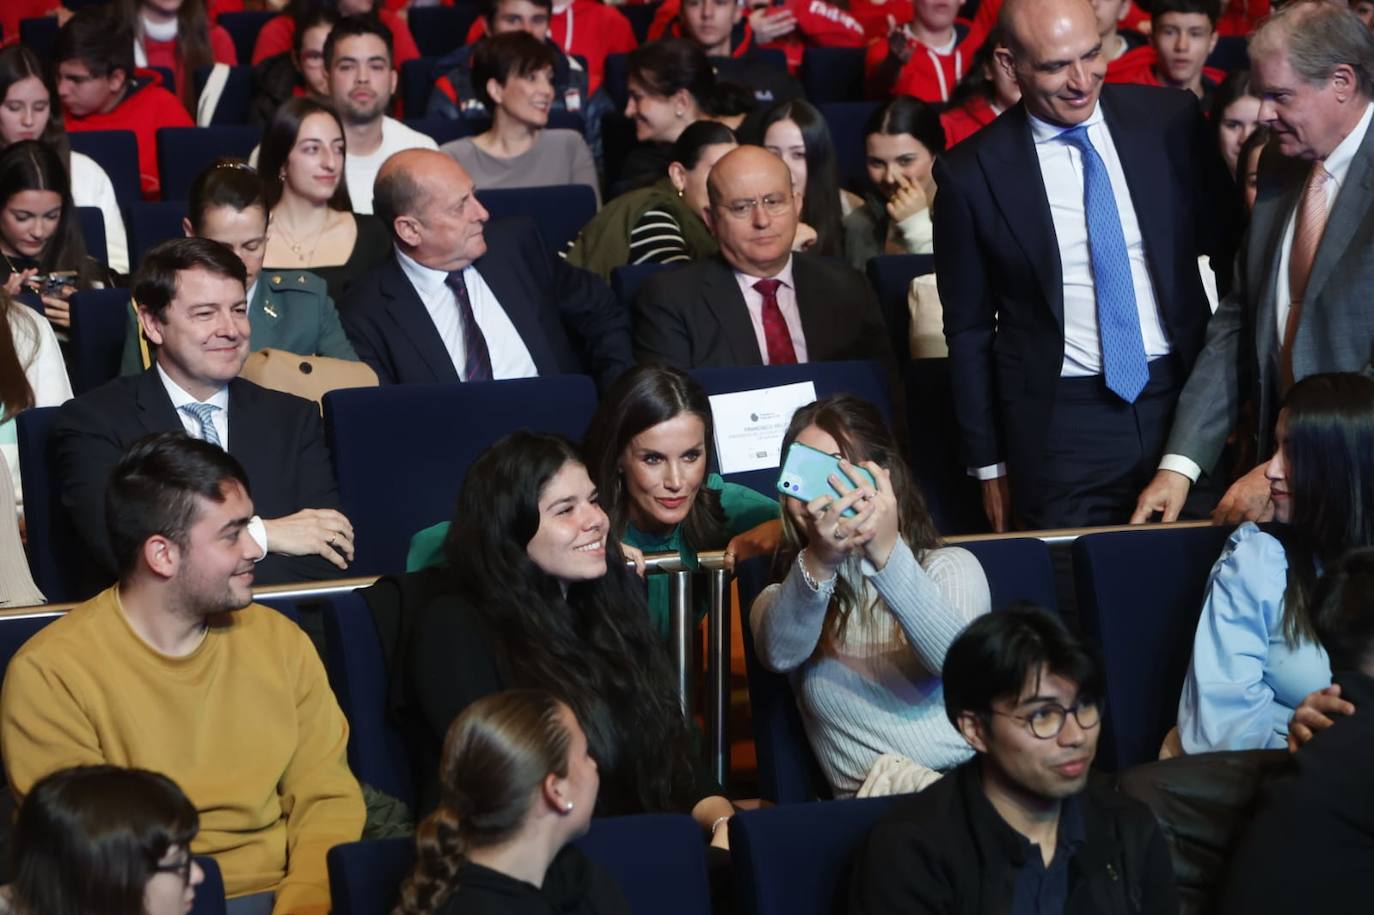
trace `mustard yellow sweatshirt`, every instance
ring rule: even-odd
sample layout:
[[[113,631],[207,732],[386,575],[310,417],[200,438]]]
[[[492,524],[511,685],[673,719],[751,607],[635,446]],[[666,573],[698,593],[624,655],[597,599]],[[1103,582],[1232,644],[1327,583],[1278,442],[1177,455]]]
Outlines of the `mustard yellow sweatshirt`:
[[[254,603],[210,628],[198,649],[182,659],[163,655],[138,637],[125,617],[113,587],[45,627],[23,646],[10,664],[0,694],[0,748],[9,782],[19,801],[41,776],[74,765],[104,763],[160,771],[176,781],[200,812],[200,831],[192,850],[217,859],[230,897],[275,891],[274,913],[328,913],[330,901],[325,856],[332,845],[359,839],[365,814],[360,789],[346,762],[347,727],[313,645],[295,624],[272,609]]]

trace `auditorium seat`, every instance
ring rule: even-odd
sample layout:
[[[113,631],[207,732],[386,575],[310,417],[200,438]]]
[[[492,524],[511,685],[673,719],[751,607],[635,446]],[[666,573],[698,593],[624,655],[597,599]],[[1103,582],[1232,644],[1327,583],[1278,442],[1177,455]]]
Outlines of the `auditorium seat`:
[[[804,49],[800,74],[801,83],[807,100],[813,105],[862,99],[865,95],[864,78],[865,48],[826,47],[814,46]]]
[[[434,57],[422,57],[404,62],[400,68],[399,90],[401,94],[404,112],[408,118],[418,118],[424,116],[435,75],[433,71],[438,58]]]
[[[254,89],[253,70],[252,66],[243,65],[231,67],[221,95],[211,116],[210,126],[246,125],[250,123],[250,110]],[[197,98],[199,98],[213,67],[205,66],[197,68],[193,76],[193,81]]]
[[[1100,767],[1111,771],[1155,759],[1165,734],[1176,724],[1178,700],[1189,663],[1195,631],[1204,598],[1207,578],[1231,530],[1223,527],[1171,529],[1147,528],[1082,536],[1074,542],[1073,553],[1077,597],[1083,628],[1100,645],[1105,667],[1106,711],[1097,759]]]
[[[261,131],[256,127],[245,124],[218,126],[160,128],[157,132],[157,150],[161,182],[161,196],[163,201],[184,201],[188,199],[191,185],[200,172],[220,156],[235,156],[246,161],[261,138]]]
[[[23,19],[19,22],[19,35],[20,43],[30,48],[42,60],[51,60],[59,30],[56,16],[43,16]]]
[[[239,65],[252,65],[252,53],[259,33],[264,25],[278,14],[272,11],[222,12],[217,21],[230,35],[234,43]]]
[[[72,150],[88,156],[97,162],[110,178],[116,198],[122,211],[128,214],[133,203],[141,199],[141,189],[137,142],[133,132],[125,130],[97,131],[69,131],[68,136]]]
[[[108,264],[108,252],[103,211],[99,207],[84,206],[75,208],[86,252],[89,256],[103,264]]]
[[[61,616],[61,612],[36,609],[32,612],[26,612],[20,615],[0,615],[0,681],[14,657],[25,642],[45,626]]]
[[[478,189],[477,196],[480,203],[489,213],[492,220],[521,216],[534,219],[549,253],[561,252],[597,212],[597,194],[590,186],[578,184],[566,184],[539,187]]]
[[[902,370],[905,393],[908,454],[913,471],[938,529],[945,535],[986,533],[990,530],[983,507],[981,483],[969,475],[962,454],[961,435],[954,409],[953,389],[948,358],[922,358],[909,360]]]
[[[624,265],[612,269],[610,285],[618,301],[627,314],[631,314],[634,300],[640,287],[647,278],[655,273],[685,265],[678,264],[643,263],[644,264]]]
[[[451,517],[463,476],[473,459],[498,438],[522,428],[559,433],[578,441],[584,433],[598,402],[594,385],[587,376],[551,376],[540,378],[448,385],[403,385],[333,391],[324,397],[324,419],[343,506],[357,533],[355,558],[350,575],[383,574],[403,570],[410,537],[421,529]]]
[[[1031,603],[1054,612],[1059,610],[1051,555],[1047,543],[1035,537],[1002,537],[992,539],[971,541],[955,544],[972,552],[982,566],[989,585],[992,611],[999,611],[1019,603]]]
[[[855,854],[874,825],[900,799],[896,796],[802,804],[738,812],[729,822],[735,915],[837,915],[848,911],[847,897],[849,874]]]
[[[480,6],[473,0],[459,0],[452,6],[412,7],[408,13],[408,24],[421,56],[442,57],[467,43],[467,34],[472,24],[480,15]]]
[[[606,56],[604,64],[603,77],[603,88],[608,93],[615,105],[617,112],[624,112],[628,99],[628,53],[613,53]]]
[[[875,404],[891,422],[892,412],[888,391],[888,381],[875,361],[857,361],[813,362],[801,364],[772,366],[749,366],[693,369],[690,373],[709,395],[753,390],[808,381],[813,382],[817,399],[840,393],[852,393]],[[728,481],[751,487],[769,496],[776,496],[777,468],[724,475]]]
[[[909,342],[911,321],[908,300],[911,281],[916,277],[934,272],[934,256],[927,254],[880,255],[870,259],[866,267],[867,278],[875,292],[894,346],[894,352],[899,365],[904,365],[912,359]]]
[[[188,915],[225,915],[227,908],[222,873],[216,861],[208,856],[198,855],[195,859],[203,874],[203,881],[196,887],[194,900]]]
[[[653,2],[640,4],[628,4],[617,7],[629,22],[638,43],[643,44],[648,41],[648,33],[659,7],[661,6],[661,0]]]
[[[404,740],[388,718],[388,676],[386,660],[372,614],[362,595],[357,590],[331,596],[324,617],[326,659],[331,685],[350,727],[348,754],[350,768],[361,782],[395,797],[414,809],[415,793],[411,763]]]
[[[686,814],[655,814],[593,819],[590,831],[576,843],[618,883],[633,915],[707,915],[711,912],[706,869],[705,848],[700,827]],[[390,911],[397,898],[400,885],[414,864],[413,840],[406,837],[341,844],[331,849],[327,858],[334,915],[378,915]]]
[[[111,380],[119,374],[128,321],[130,295],[127,289],[93,289],[75,292],[70,301],[71,317],[70,340],[68,351],[70,379],[74,393],[79,396]]]
[[[863,130],[865,122],[880,105],[877,101],[825,102],[816,106],[829,126],[835,148],[841,186],[858,191],[871,186],[866,169],[866,152]]]
[[[161,242],[184,236],[182,221],[187,216],[187,204],[184,200],[150,202],[142,201],[134,203],[129,212],[129,233],[131,264],[140,264],[148,251]]]

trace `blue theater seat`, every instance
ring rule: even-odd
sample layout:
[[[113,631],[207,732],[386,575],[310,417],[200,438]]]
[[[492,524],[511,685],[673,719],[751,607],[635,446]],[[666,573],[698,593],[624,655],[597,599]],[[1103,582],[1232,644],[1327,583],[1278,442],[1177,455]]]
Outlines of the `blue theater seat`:
[[[183,199],[174,201],[137,202],[131,207],[129,217],[129,234],[131,263],[140,264],[149,250],[164,241],[184,236],[182,221],[187,216],[187,204]]]
[[[350,727],[348,754],[350,768],[360,781],[403,801],[413,809],[416,796],[411,764],[404,740],[387,717],[388,674],[383,650],[371,611],[358,590],[332,596],[324,619],[327,660],[331,684]]]
[[[217,23],[227,30],[234,42],[239,65],[251,65],[253,49],[259,33],[264,25],[278,14],[272,11],[245,11],[243,12],[227,12],[220,15]]]
[[[995,612],[1019,603],[1031,603],[1057,613],[1059,608],[1051,556],[1047,543],[1035,537],[1005,537],[995,539],[972,541],[955,544],[973,553],[983,567],[990,589],[990,606]]]
[[[875,824],[899,798],[883,797],[793,805],[738,812],[730,821],[731,863],[736,915],[839,915],[848,911],[847,898],[848,877],[854,855]]]
[[[502,436],[522,428],[558,433],[579,441],[597,405],[595,386],[587,376],[551,376],[542,378],[445,385],[405,385],[333,391],[324,398],[324,420],[344,510],[357,531],[356,552],[350,574],[384,574],[403,570],[409,539],[420,529],[450,518],[466,469],[482,450]]]
[[[414,859],[414,844],[412,839],[403,837],[347,843],[334,846],[327,854],[332,915],[379,915],[390,912],[398,897],[400,885],[412,867]]]
[[[864,98],[865,94],[864,78],[865,48],[807,47],[803,53],[800,77],[805,96],[813,105],[848,101]]]
[[[30,48],[43,60],[51,59],[59,29],[55,15],[22,19],[19,24],[19,35],[20,43]]]
[[[661,6],[661,0],[655,0],[655,2],[632,5],[628,4],[617,7],[629,22],[637,40],[641,44],[648,42],[648,33],[659,7]]]
[[[603,87],[615,104],[617,112],[624,112],[628,99],[628,54],[624,53],[608,54],[605,59],[603,74]]]
[[[479,189],[477,195],[480,202],[489,212],[493,220],[518,216],[529,217],[535,221],[547,249],[552,253],[560,252],[566,247],[586,223],[597,213],[596,191],[586,185],[567,184],[541,187]]]
[[[435,77],[434,70],[438,57],[423,57],[407,61],[400,66],[399,88],[402,98],[404,111],[408,117],[415,118],[423,117]]]
[[[702,386],[708,395],[752,390],[807,381],[813,381],[818,399],[837,393],[852,393],[875,404],[889,421],[893,418],[887,380],[877,362],[857,360],[772,366],[750,366],[694,369],[690,373]],[[776,468],[725,475],[726,480],[753,488],[766,495],[775,496],[778,472]]]
[[[905,393],[909,459],[916,478],[939,530],[946,535],[986,533],[989,527],[983,506],[981,484],[967,473],[966,465],[962,458],[960,430],[954,410],[953,386],[947,357],[910,359],[902,368]]]
[[[157,150],[161,182],[161,196],[164,201],[184,201],[188,199],[191,184],[203,169],[220,156],[234,156],[247,160],[262,135],[257,127],[245,124],[219,126],[162,128],[157,131]]]
[[[77,217],[86,251],[89,256],[103,264],[108,264],[108,254],[103,211],[98,207],[76,207]]]
[[[70,301],[71,319],[69,354],[70,378],[74,393],[79,396],[115,378],[119,373],[128,320],[130,295],[127,289],[95,289],[76,292]]]
[[[206,856],[195,856],[204,876],[202,883],[197,887],[190,915],[225,915],[227,908],[223,878],[220,868],[213,858]]]
[[[857,191],[870,186],[865,164],[866,156],[863,128],[868,118],[881,104],[876,101],[849,101],[817,104],[817,107],[829,126],[834,142],[841,185]]]
[[[647,278],[655,273],[684,265],[678,264],[644,263],[643,264],[625,265],[612,269],[610,285],[617,299],[627,314],[631,313],[635,297],[643,283]]]
[[[61,612],[36,609],[34,612],[0,617],[0,680],[9,666],[8,665],[25,642],[48,624],[61,616]]]
[[[901,255],[883,255],[869,259],[865,272],[876,294],[894,345],[894,350],[899,366],[910,361],[910,313],[908,298],[911,281],[916,277],[934,272],[934,255],[905,254]]]
[[[1083,627],[1101,646],[1105,668],[1106,710],[1097,761],[1103,769],[1114,770],[1156,759],[1163,739],[1176,722],[1179,695],[1190,659],[1196,626],[1204,599],[1207,577],[1232,529],[1222,527],[1147,529],[1086,535],[1075,540],[1073,551],[1077,597]]]
[[[141,198],[141,189],[137,142],[133,132],[124,130],[106,131],[69,131],[68,136],[72,150],[88,156],[97,162],[110,178],[119,206],[124,213],[128,214],[132,205]]]
[[[253,68],[247,65],[231,66],[225,85],[211,117],[211,126],[244,125],[249,124],[251,103],[254,89]],[[198,67],[192,76],[197,98],[199,98],[211,71],[212,66]]]
[[[466,39],[469,29],[480,13],[479,4],[470,0],[457,0],[453,6],[414,7],[408,11],[408,25],[421,55],[429,57],[442,57],[467,43]]]

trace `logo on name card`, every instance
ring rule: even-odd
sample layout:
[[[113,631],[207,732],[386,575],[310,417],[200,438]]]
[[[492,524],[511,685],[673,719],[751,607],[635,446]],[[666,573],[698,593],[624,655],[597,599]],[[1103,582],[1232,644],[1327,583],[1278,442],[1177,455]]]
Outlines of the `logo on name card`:
[[[774,387],[710,396],[720,472],[725,475],[749,471],[780,467],[782,442],[795,410],[816,400],[815,384],[809,381]]]

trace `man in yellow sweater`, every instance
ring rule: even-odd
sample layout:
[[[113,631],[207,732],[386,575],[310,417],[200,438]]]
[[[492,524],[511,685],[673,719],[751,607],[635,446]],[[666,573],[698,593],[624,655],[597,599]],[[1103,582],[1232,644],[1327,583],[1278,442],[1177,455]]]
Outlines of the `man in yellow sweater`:
[[[364,817],[363,798],[345,759],[348,730],[313,646],[297,625],[270,608],[252,603],[253,567],[261,551],[246,529],[254,510],[242,466],[220,447],[176,433],[165,433],[136,442],[116,465],[107,494],[107,523],[121,573],[119,583],[55,621],[24,645],[9,666],[0,695],[0,748],[9,782],[19,801],[38,779],[56,769],[103,762],[160,771],[176,781],[199,810],[201,828],[192,850],[215,857],[222,870],[233,913],[327,913],[330,906],[325,854],[335,844],[359,839]]]

